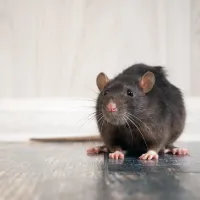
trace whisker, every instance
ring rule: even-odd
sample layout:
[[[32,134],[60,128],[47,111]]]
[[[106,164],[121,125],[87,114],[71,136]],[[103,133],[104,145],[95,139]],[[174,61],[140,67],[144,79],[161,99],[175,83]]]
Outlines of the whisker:
[[[140,121],[149,131],[150,134],[151,132],[151,134],[154,138],[155,140],[156,138],[156,137],[151,130],[144,122],[134,115],[128,112],[127,111],[127,116],[128,114],[131,118],[131,116]]]
[[[89,117],[97,115],[96,114],[96,112],[92,112],[94,113],[90,113],[89,115],[86,115],[77,121],[76,124],[77,124],[82,120],[86,119],[86,121]]]
[[[102,133],[102,129],[104,124],[103,113],[102,116],[99,121],[101,123],[100,126],[100,135]]]
[[[145,125],[149,130],[151,129],[144,123],[144,122],[134,115],[128,112],[127,113],[127,114],[135,118]]]
[[[137,128],[141,135],[143,139],[147,149],[148,151],[148,146],[144,137],[141,131],[134,121],[133,121],[126,115],[125,117],[131,122],[132,122],[133,125]]]
[[[93,120],[95,116],[92,116],[92,117],[86,120],[85,123],[84,123],[80,126],[78,131],[80,131],[81,128],[88,123],[88,124]]]
[[[96,115],[97,117],[97,122],[100,122],[101,124],[101,120],[103,125],[103,115],[104,114],[100,113]],[[101,130],[101,129],[100,128],[100,130]]]
[[[98,117],[102,114],[100,113],[98,114],[95,112],[91,113],[85,118],[88,119],[86,118],[93,116],[94,117]]]
[[[133,137],[131,129],[129,124],[126,118],[123,116],[123,118],[128,126],[129,128],[132,139],[132,142],[134,140]]]
[[[102,120],[103,116],[104,115],[100,113],[97,118],[97,122],[100,122]],[[99,119],[99,117],[100,117],[100,118]]]
[[[101,113],[97,114],[96,113],[95,111],[94,113],[92,113],[87,117],[86,118],[85,124],[84,122],[79,129],[80,132],[80,130],[86,123],[90,123],[92,120],[96,118],[97,115],[97,117],[101,115]],[[83,120],[83,119],[82,118],[82,120]],[[79,119],[79,121],[80,121],[80,120]]]

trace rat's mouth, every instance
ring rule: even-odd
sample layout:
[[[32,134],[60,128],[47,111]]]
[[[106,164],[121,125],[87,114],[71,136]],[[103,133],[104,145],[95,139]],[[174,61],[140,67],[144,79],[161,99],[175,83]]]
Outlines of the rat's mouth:
[[[105,120],[109,123],[115,125],[122,125],[126,124],[126,121],[124,117],[124,113],[114,112],[108,112],[104,111],[103,113],[104,119]]]

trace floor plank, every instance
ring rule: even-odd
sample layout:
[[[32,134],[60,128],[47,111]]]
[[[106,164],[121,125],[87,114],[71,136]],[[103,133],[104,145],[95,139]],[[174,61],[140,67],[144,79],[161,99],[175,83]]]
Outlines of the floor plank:
[[[128,157],[123,161],[115,161],[108,159],[108,155],[90,156],[86,155],[86,149],[91,146],[98,145],[98,143],[89,142],[80,143],[82,142],[54,143],[37,143],[33,142],[28,144],[18,143],[0,143],[0,200],[28,200],[32,200],[77,199],[95,199],[99,200],[106,199],[132,199],[136,200],[157,199],[169,200],[171,199],[192,200],[200,199],[200,154],[199,150],[200,143],[183,143],[179,145],[190,148],[191,156],[181,157],[170,155],[162,155],[158,162],[152,161],[142,162],[136,157]]]

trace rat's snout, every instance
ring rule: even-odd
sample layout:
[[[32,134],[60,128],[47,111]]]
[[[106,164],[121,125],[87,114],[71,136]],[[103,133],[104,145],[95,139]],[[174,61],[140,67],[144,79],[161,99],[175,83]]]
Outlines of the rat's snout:
[[[111,100],[112,101],[108,101],[110,102],[108,103],[106,108],[108,112],[116,112],[117,111],[117,107],[116,103]]]
[[[125,111],[122,100],[118,98],[115,98],[111,97],[105,101],[104,104],[102,112],[105,120],[110,123],[114,125],[124,125],[125,123],[123,116],[124,116]]]

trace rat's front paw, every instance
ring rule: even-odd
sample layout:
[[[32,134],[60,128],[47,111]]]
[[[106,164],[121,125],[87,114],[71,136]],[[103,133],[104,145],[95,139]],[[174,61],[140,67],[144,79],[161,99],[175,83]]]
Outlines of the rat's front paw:
[[[147,152],[148,153],[143,154],[138,158],[144,160],[149,160],[156,159],[157,160],[159,156],[158,155],[155,151],[151,150]]]
[[[115,151],[114,153],[110,153],[109,156],[109,158],[118,160],[119,159],[124,159],[124,153],[120,151]]]

